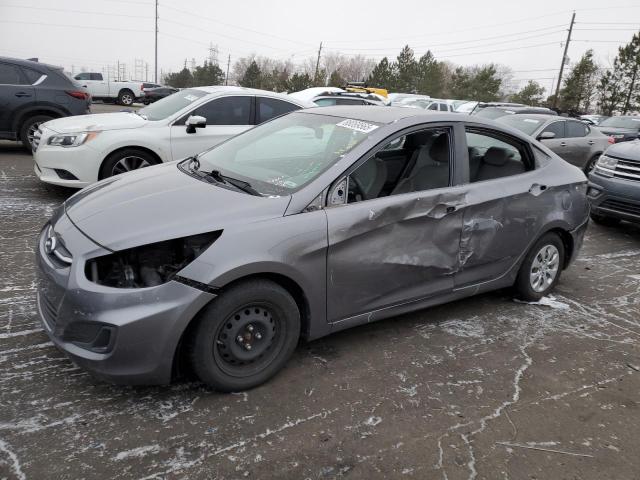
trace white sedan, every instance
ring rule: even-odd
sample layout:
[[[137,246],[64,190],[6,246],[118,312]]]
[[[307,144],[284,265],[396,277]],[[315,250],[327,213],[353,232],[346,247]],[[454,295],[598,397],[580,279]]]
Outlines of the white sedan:
[[[104,178],[156,164],[180,159],[194,155],[271,118],[299,109],[316,105],[284,95],[266,91],[239,87],[217,86],[184,89],[136,112],[118,112],[68,117],[50,121],[41,125],[34,141],[35,174],[44,182],[69,187],[81,188]]]

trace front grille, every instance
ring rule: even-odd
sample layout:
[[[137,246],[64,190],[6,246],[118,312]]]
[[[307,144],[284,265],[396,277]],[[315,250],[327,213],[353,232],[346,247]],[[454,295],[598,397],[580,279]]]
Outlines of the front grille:
[[[34,136],[32,144],[32,149],[35,153],[40,143],[42,132],[40,127],[39,126],[37,130],[34,134]]]
[[[621,200],[608,199],[601,203],[599,207],[617,211],[619,212],[631,214],[640,216],[640,204],[638,204]]]
[[[636,181],[640,181],[640,162],[620,158],[609,155],[612,158],[616,158],[617,164],[615,168],[612,172],[614,177],[629,180]]]
[[[41,308],[43,317],[47,325],[50,330],[54,330],[57,322],[58,314],[58,310],[52,301],[47,298],[45,294],[41,292],[39,296],[40,300]]]

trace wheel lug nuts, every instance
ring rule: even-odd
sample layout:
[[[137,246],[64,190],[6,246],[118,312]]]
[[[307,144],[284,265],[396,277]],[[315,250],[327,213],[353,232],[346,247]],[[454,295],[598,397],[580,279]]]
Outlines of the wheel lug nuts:
[[[243,341],[243,337],[240,335],[238,335],[236,339],[239,343],[242,343]]]
[[[255,333],[254,337],[259,340],[263,337],[261,335],[258,331],[257,333]]]
[[[245,343],[245,349],[247,350],[251,350],[252,346],[252,345],[247,343],[246,345]]]
[[[249,332],[253,332],[254,328],[253,325],[249,324],[247,327],[247,329]]]

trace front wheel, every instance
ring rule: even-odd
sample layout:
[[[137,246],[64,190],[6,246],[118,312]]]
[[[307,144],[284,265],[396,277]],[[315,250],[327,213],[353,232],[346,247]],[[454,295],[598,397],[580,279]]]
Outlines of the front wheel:
[[[553,289],[559,280],[565,257],[565,249],[562,240],[556,233],[551,232],[546,234],[537,241],[527,254],[520,268],[515,284],[516,293],[522,299],[528,301],[538,301]]]
[[[601,155],[596,155],[590,159],[585,165],[583,170],[586,176],[590,176],[588,175],[593,171],[598,160],[600,156]]]
[[[100,174],[99,179],[102,179],[146,167],[158,164],[158,159],[148,152],[135,148],[125,148],[125,149],[117,151],[108,156],[103,163],[100,169]]]
[[[284,288],[269,280],[251,280],[237,284],[226,290],[200,313],[187,345],[191,365],[194,372],[201,381],[219,391],[230,392],[250,389],[265,382],[279,371],[294,352],[300,333],[300,312],[294,299]]]

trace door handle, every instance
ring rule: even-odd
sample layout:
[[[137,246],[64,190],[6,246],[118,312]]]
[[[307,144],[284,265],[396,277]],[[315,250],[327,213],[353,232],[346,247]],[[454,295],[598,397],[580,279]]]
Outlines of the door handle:
[[[445,210],[447,214],[452,213],[456,211],[457,207],[453,205],[446,205],[446,209]]]
[[[24,92],[18,92],[14,95],[17,97],[31,97],[31,94]]]
[[[589,140],[588,143],[590,145],[594,145],[595,141],[593,140]]]
[[[566,146],[566,142],[561,142],[560,145],[561,146],[563,147]]]
[[[547,186],[536,183],[535,183],[533,184],[532,184],[529,190],[529,193],[535,196],[537,196],[547,189]]]

